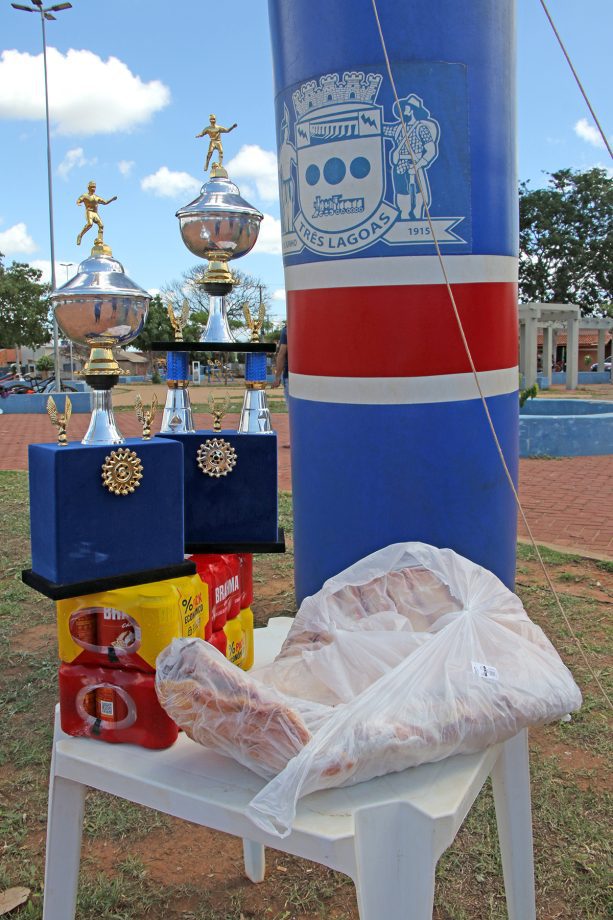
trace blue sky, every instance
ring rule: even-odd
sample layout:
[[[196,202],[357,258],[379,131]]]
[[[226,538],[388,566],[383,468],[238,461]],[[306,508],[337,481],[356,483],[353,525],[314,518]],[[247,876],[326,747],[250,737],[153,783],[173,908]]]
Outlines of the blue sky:
[[[150,0],[73,0],[73,9],[56,14],[58,20],[47,24],[52,134],[56,263],[70,263],[69,275],[90,251],[93,230],[77,248],[76,237],[85,216],[75,201],[93,177],[103,198],[118,195],[118,201],[102,209],[106,239],[134,281],[153,291],[178,277],[195,262],[181,241],[175,211],[194,198],[202,181],[206,139],[195,140],[213,111],[222,125],[239,124],[225,142],[225,164],[246,198],[266,215],[256,249],[235,267],[261,277],[273,294],[272,315],[285,315],[276,172],[271,54],[266,0],[235,0],[219,5],[190,0],[174,4]],[[0,0],[0,132],[3,166],[0,176],[0,248],[8,260],[28,261],[49,272],[49,253],[46,158],[40,17],[12,10],[9,0]],[[545,184],[544,172],[564,167],[585,168],[611,165],[538,0],[518,0],[518,174],[535,188]],[[610,90],[610,37],[613,32],[612,0],[549,0],[549,8],[606,132],[613,133],[613,103]],[[57,268],[58,284],[66,279],[66,268]]]

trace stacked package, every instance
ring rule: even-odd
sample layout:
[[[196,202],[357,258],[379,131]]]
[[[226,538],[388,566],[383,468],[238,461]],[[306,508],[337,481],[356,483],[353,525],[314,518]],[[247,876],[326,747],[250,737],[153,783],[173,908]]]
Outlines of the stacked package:
[[[61,600],[56,603],[59,653],[62,662],[59,675],[61,726],[66,733],[96,738],[109,742],[130,742],[151,748],[166,748],[177,739],[178,728],[159,705],[155,691],[155,662],[158,654],[175,638],[204,638],[209,620],[207,587],[197,575],[194,575]]]
[[[190,557],[196,566],[198,574],[208,588],[210,612],[205,638],[229,660],[245,671],[252,667],[254,654],[253,637],[253,613],[251,607],[253,595],[252,554],[200,554]]]

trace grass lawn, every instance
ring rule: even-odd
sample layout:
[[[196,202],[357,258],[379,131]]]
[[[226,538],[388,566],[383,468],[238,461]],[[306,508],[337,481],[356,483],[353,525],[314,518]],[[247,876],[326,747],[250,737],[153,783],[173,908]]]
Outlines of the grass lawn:
[[[270,850],[266,882],[254,887],[242,877],[240,840],[180,822],[94,791],[88,794],[78,914],[79,920],[173,920],[302,920],[308,918],[357,920],[353,883],[339,873]],[[608,713],[543,583],[530,549],[518,547],[518,589],[530,616],[544,628],[573,672],[585,695],[583,710],[571,721],[531,732],[531,758],[538,916],[543,920],[601,920],[612,915],[609,854],[611,778],[608,771],[611,758]],[[0,712],[3,718],[0,745],[0,889],[24,885],[32,890],[30,901],[10,914],[18,920],[41,917],[48,770],[57,669],[53,604],[22,585],[19,572],[29,564],[27,473],[0,472],[0,580],[0,648],[3,665],[0,671]],[[491,790],[486,787],[451,849],[441,859],[437,876],[435,920],[502,920],[506,915]],[[606,678],[613,597],[613,564],[543,551],[569,616],[603,682]],[[270,616],[294,614],[290,496],[281,495],[281,522],[289,539],[287,555],[256,557],[254,577],[256,622],[262,626]]]

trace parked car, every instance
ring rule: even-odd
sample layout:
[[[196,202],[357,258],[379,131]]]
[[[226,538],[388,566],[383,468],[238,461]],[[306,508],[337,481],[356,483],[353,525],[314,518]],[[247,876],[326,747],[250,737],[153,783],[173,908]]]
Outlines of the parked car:
[[[607,359],[605,359],[604,366],[604,370],[611,373],[612,364],[612,360],[610,357]],[[591,372],[597,372],[599,369],[598,363],[594,363],[591,367]]]

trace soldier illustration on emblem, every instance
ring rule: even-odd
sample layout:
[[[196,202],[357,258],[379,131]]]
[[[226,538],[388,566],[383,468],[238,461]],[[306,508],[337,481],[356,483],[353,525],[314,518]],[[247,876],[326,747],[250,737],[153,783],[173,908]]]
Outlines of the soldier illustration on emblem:
[[[422,100],[414,93],[400,100],[400,113],[398,109],[398,103],[394,103],[393,110],[398,119],[396,124],[383,126],[384,137],[392,139],[394,146],[390,155],[396,203],[402,220],[423,220],[426,216],[426,212],[430,207],[432,200],[427,170],[438,156],[438,144],[440,136],[440,127],[437,121],[431,117]]]

